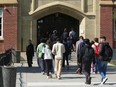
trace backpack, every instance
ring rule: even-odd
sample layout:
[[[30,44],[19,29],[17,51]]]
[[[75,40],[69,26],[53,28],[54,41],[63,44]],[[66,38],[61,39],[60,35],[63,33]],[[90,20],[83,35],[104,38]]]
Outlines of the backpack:
[[[81,59],[85,62],[91,62],[94,57],[94,49],[93,48],[89,46],[90,47],[86,46],[84,48],[84,52],[83,59]]]
[[[68,35],[67,31],[66,33],[65,31],[62,36],[63,41],[65,39],[67,39]]]
[[[95,56],[99,57],[99,46],[100,44],[97,45],[93,44],[95,48]]]
[[[113,54],[113,51],[109,44],[107,44],[103,45],[103,47],[102,53],[101,57],[102,55],[101,60],[110,62],[112,58]]]

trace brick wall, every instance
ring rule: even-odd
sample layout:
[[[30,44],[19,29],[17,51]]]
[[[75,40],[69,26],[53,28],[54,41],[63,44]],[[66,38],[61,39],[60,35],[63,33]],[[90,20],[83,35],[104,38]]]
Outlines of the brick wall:
[[[7,49],[11,47],[11,46],[16,49],[17,49],[17,6],[15,5],[5,5],[5,9],[3,9],[3,38],[5,38],[1,41],[0,42],[0,52],[4,50],[5,49]]]
[[[100,8],[100,36],[106,36],[108,42],[109,42],[112,47],[113,47],[113,31],[112,27],[113,29],[112,24],[112,6],[103,6],[103,4]]]

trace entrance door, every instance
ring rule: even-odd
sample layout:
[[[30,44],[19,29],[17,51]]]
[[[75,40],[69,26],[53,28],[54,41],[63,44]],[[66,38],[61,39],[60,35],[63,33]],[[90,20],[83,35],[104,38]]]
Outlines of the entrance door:
[[[60,13],[54,13],[56,14],[52,14],[37,20],[37,41],[39,45],[40,38],[45,37],[45,36],[47,32],[51,34],[52,34],[53,30],[57,30],[58,32],[58,34],[60,37],[63,32],[64,28],[67,28],[68,32],[71,30],[72,27],[77,33],[77,36],[79,36],[79,20],[77,20],[70,16]]]

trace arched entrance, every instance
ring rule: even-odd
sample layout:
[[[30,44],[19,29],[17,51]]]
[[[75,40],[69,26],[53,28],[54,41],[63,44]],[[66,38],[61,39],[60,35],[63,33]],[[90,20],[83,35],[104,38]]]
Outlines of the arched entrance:
[[[58,32],[58,34],[60,37],[63,32],[64,28],[67,28],[68,32],[71,30],[72,27],[76,32],[77,34],[77,38],[79,35],[79,20],[76,19],[72,17],[62,13],[53,13],[55,14],[51,14],[42,18],[37,20],[37,43],[39,43],[41,37],[47,37],[45,36],[47,32],[51,34],[52,34],[53,30],[57,30]]]
[[[57,29],[59,33],[62,33],[64,28],[66,27],[69,31],[71,27],[74,28],[78,35],[78,36],[81,35],[85,36],[85,30],[86,24],[85,26],[86,18],[86,14],[80,11],[77,7],[70,4],[64,3],[66,2],[54,1],[56,2],[49,3],[45,5],[43,5],[35,9],[35,10],[30,12],[29,14],[31,15],[33,20],[32,21],[32,37],[35,42],[35,44],[38,44],[41,37],[43,37],[46,32],[49,31],[51,34],[54,29]]]

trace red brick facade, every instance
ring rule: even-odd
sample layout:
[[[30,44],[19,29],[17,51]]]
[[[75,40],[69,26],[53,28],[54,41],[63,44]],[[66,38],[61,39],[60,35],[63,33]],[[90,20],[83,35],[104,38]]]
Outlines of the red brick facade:
[[[0,41],[0,52],[5,50],[6,49],[11,48],[9,47],[14,47],[12,48],[17,49],[17,5],[5,5],[5,8],[3,5],[3,40]]]
[[[100,36],[106,36],[107,40],[113,48],[113,21],[112,23],[113,14],[112,10],[113,8],[110,4],[110,6],[105,5],[101,5],[100,10]]]

